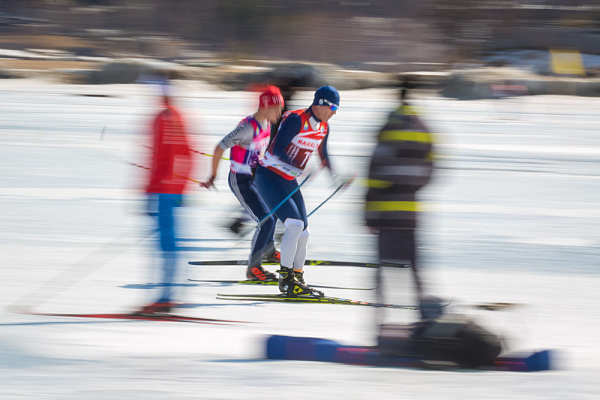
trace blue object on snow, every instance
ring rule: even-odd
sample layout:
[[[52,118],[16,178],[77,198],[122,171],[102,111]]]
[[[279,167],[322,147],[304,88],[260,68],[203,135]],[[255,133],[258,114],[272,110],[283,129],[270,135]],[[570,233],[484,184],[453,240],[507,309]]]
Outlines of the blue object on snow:
[[[266,354],[268,359],[292,360],[333,362],[357,365],[405,367],[420,368],[431,368],[435,365],[417,357],[392,357],[382,355],[376,347],[346,346],[334,341],[320,338],[273,335],[268,338],[266,345]],[[495,364],[481,368],[487,370],[493,370],[523,372],[543,371],[551,369],[551,353],[548,349],[533,353],[521,353],[507,354],[497,358]]]
[[[296,337],[274,335],[269,338],[267,342],[267,358],[272,359],[283,359],[333,362],[336,351],[340,344],[330,340],[316,338]]]

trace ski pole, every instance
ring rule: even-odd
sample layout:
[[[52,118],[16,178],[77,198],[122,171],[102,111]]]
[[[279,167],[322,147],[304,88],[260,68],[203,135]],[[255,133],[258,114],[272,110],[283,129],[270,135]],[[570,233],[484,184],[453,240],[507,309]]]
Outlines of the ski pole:
[[[307,215],[307,218],[311,216],[313,214],[326,203],[333,197],[342,189],[346,188],[350,185],[352,184],[355,179],[355,175],[351,177],[346,179],[345,179],[343,183],[339,185],[333,193],[322,202],[312,211]]]
[[[110,155],[127,164],[133,166],[143,169],[147,170],[151,170],[151,168],[146,166],[141,165],[127,160],[119,156],[109,153]],[[188,180],[197,183],[201,183],[197,180],[184,176],[173,173],[173,176]]]
[[[256,226],[252,228],[240,233],[240,236],[244,236],[251,231],[255,230],[259,226],[261,225],[273,215],[280,207],[300,189],[313,175],[313,171],[311,171],[303,181],[291,192],[276,206],[267,214],[263,218],[259,220]]]
[[[214,157],[214,155],[194,150],[192,150],[192,152],[206,156],[213,157]],[[230,159],[225,157],[221,157],[222,160],[226,160],[229,161]]]
[[[312,170],[303,181],[292,191],[276,206],[257,223],[261,224],[275,213],[286,201],[290,198],[309,180],[313,174]]]
[[[31,309],[44,303],[55,297],[83,278],[124,253],[135,245],[145,240],[156,232],[155,230],[143,236],[132,243],[126,244],[123,243],[125,239],[131,236],[133,229],[128,229],[121,234],[85,256],[37,287],[15,301],[7,307],[10,310],[16,310]],[[113,249],[113,253],[108,251]]]

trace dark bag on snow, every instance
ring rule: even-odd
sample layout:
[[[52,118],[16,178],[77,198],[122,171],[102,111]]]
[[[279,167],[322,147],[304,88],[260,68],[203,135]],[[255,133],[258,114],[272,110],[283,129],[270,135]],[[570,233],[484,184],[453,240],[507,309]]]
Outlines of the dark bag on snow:
[[[378,339],[379,349],[382,355],[392,356],[415,357],[423,360],[447,362],[461,367],[474,368],[492,364],[502,350],[501,339],[463,315],[445,315],[437,318],[416,323],[412,325],[381,325]]]

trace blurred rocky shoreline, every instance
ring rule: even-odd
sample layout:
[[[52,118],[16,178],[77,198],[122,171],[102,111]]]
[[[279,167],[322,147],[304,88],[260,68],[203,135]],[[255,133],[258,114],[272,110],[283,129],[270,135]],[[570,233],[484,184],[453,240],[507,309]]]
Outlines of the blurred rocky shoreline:
[[[421,70],[407,71],[406,65],[402,68],[405,72],[395,73],[346,68],[332,64],[252,60],[166,61],[143,58],[131,59],[112,59],[97,57],[72,57],[46,51],[42,53],[6,50],[0,50],[0,79],[43,77],[71,84],[125,84],[139,82],[141,77],[158,73],[167,74],[173,79],[194,80],[204,81],[226,90],[250,90],[254,87],[268,83],[279,85],[295,85],[301,88],[316,88],[324,84],[330,84],[341,90],[352,90],[395,87],[400,79],[409,79],[416,88],[436,91],[445,97],[463,100],[472,100],[527,95],[549,95],[600,96],[600,78],[542,75],[526,69],[510,67],[475,67],[441,71]]]

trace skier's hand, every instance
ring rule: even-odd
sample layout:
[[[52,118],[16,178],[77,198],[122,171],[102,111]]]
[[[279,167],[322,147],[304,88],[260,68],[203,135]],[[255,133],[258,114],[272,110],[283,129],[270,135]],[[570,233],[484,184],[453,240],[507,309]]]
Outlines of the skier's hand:
[[[214,186],[214,181],[216,177],[216,176],[212,175],[211,178],[204,182],[200,182],[199,185],[200,187],[209,189],[211,188],[216,189],[215,184]]]
[[[354,181],[356,179],[356,175],[355,174],[350,176],[346,176],[332,175],[332,178],[336,186],[342,188],[340,189],[345,189],[351,185]]]

